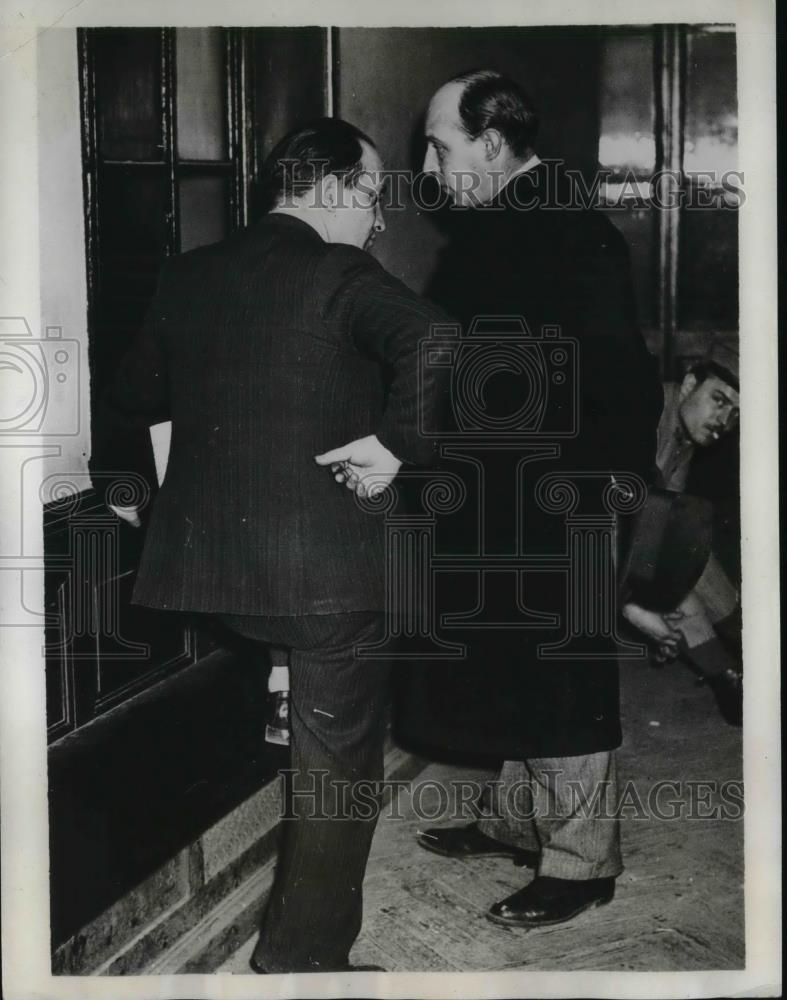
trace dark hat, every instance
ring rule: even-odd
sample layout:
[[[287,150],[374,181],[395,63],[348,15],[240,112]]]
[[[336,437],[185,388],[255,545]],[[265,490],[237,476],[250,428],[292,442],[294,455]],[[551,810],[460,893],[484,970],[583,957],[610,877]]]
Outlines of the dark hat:
[[[711,344],[701,363],[709,368],[711,372],[715,372],[719,377],[726,381],[737,390],[739,389],[739,353],[738,344],[716,338]]]

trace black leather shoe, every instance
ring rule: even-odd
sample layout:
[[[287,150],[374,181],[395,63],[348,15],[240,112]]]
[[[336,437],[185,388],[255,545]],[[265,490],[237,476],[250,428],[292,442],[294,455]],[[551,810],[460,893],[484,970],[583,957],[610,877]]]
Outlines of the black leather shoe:
[[[548,877],[537,877],[524,888],[492,906],[486,915],[492,921],[503,925],[529,928],[559,924],[570,920],[585,910],[608,903],[614,896],[615,878],[603,878],[588,880],[567,880]]]
[[[293,972],[382,972],[388,971],[383,968],[375,965],[348,965],[331,968],[312,968],[300,970],[290,970]],[[287,973],[269,973],[252,955],[249,964],[254,973],[259,975],[274,974],[289,974]]]
[[[458,859],[466,859],[480,857],[489,857],[512,858],[517,866],[535,869],[538,861],[538,853],[510,846],[489,837],[479,830],[477,822],[462,827],[446,828],[431,828],[417,834],[417,843],[423,848],[446,857]]]
[[[722,716],[729,725],[742,726],[743,690],[743,675],[730,667],[721,674],[707,678],[707,682],[713,693]]]

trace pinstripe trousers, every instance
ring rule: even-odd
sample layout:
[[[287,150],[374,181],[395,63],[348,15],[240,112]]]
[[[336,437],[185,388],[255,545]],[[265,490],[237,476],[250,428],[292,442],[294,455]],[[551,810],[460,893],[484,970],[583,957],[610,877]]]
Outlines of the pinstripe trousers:
[[[363,879],[379,810],[378,782],[383,779],[383,746],[386,720],[388,664],[356,656],[356,646],[377,642],[383,631],[383,613],[358,612],[284,617],[221,615],[226,625],[248,638],[289,649],[291,762],[283,777],[283,816],[277,868],[253,958],[269,972],[334,970],[347,964],[350,949],[361,928]]]
[[[497,841],[539,853],[538,875],[573,880],[582,880],[618,876],[623,869],[620,848],[620,825],[617,816],[617,783],[614,751],[569,757],[543,758],[504,762],[497,781],[490,783],[484,793],[478,825],[480,831]]]

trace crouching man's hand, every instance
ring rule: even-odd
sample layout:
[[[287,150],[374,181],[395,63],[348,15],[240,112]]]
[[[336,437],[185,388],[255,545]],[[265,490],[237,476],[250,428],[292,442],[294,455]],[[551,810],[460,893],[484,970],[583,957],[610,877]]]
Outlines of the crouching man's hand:
[[[679,623],[683,616],[682,612],[678,611],[662,614],[644,608],[633,603],[627,603],[622,610],[623,617],[631,624],[647,636],[656,649],[655,659],[659,662],[677,657],[682,636],[678,628]]]
[[[378,493],[393,481],[401,466],[401,461],[383,445],[375,435],[370,435],[315,457],[315,461],[322,466],[330,466],[337,482],[343,483],[361,497]]]

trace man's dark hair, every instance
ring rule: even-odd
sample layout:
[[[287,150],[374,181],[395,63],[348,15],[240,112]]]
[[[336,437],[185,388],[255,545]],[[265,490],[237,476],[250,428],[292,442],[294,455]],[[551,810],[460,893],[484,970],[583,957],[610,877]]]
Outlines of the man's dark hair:
[[[347,187],[354,186],[362,171],[362,140],[374,148],[372,140],[359,129],[347,122],[337,118],[322,118],[291,132],[278,142],[266,160],[260,178],[258,195],[260,211],[266,212],[282,199],[305,194],[326,175],[334,173]]]
[[[464,89],[459,102],[459,112],[462,128],[469,137],[475,139],[487,128],[493,128],[500,132],[514,155],[522,157],[531,149],[538,130],[538,119],[530,98],[515,81],[494,70],[481,69],[467,72],[455,77],[451,82],[463,84]]]

